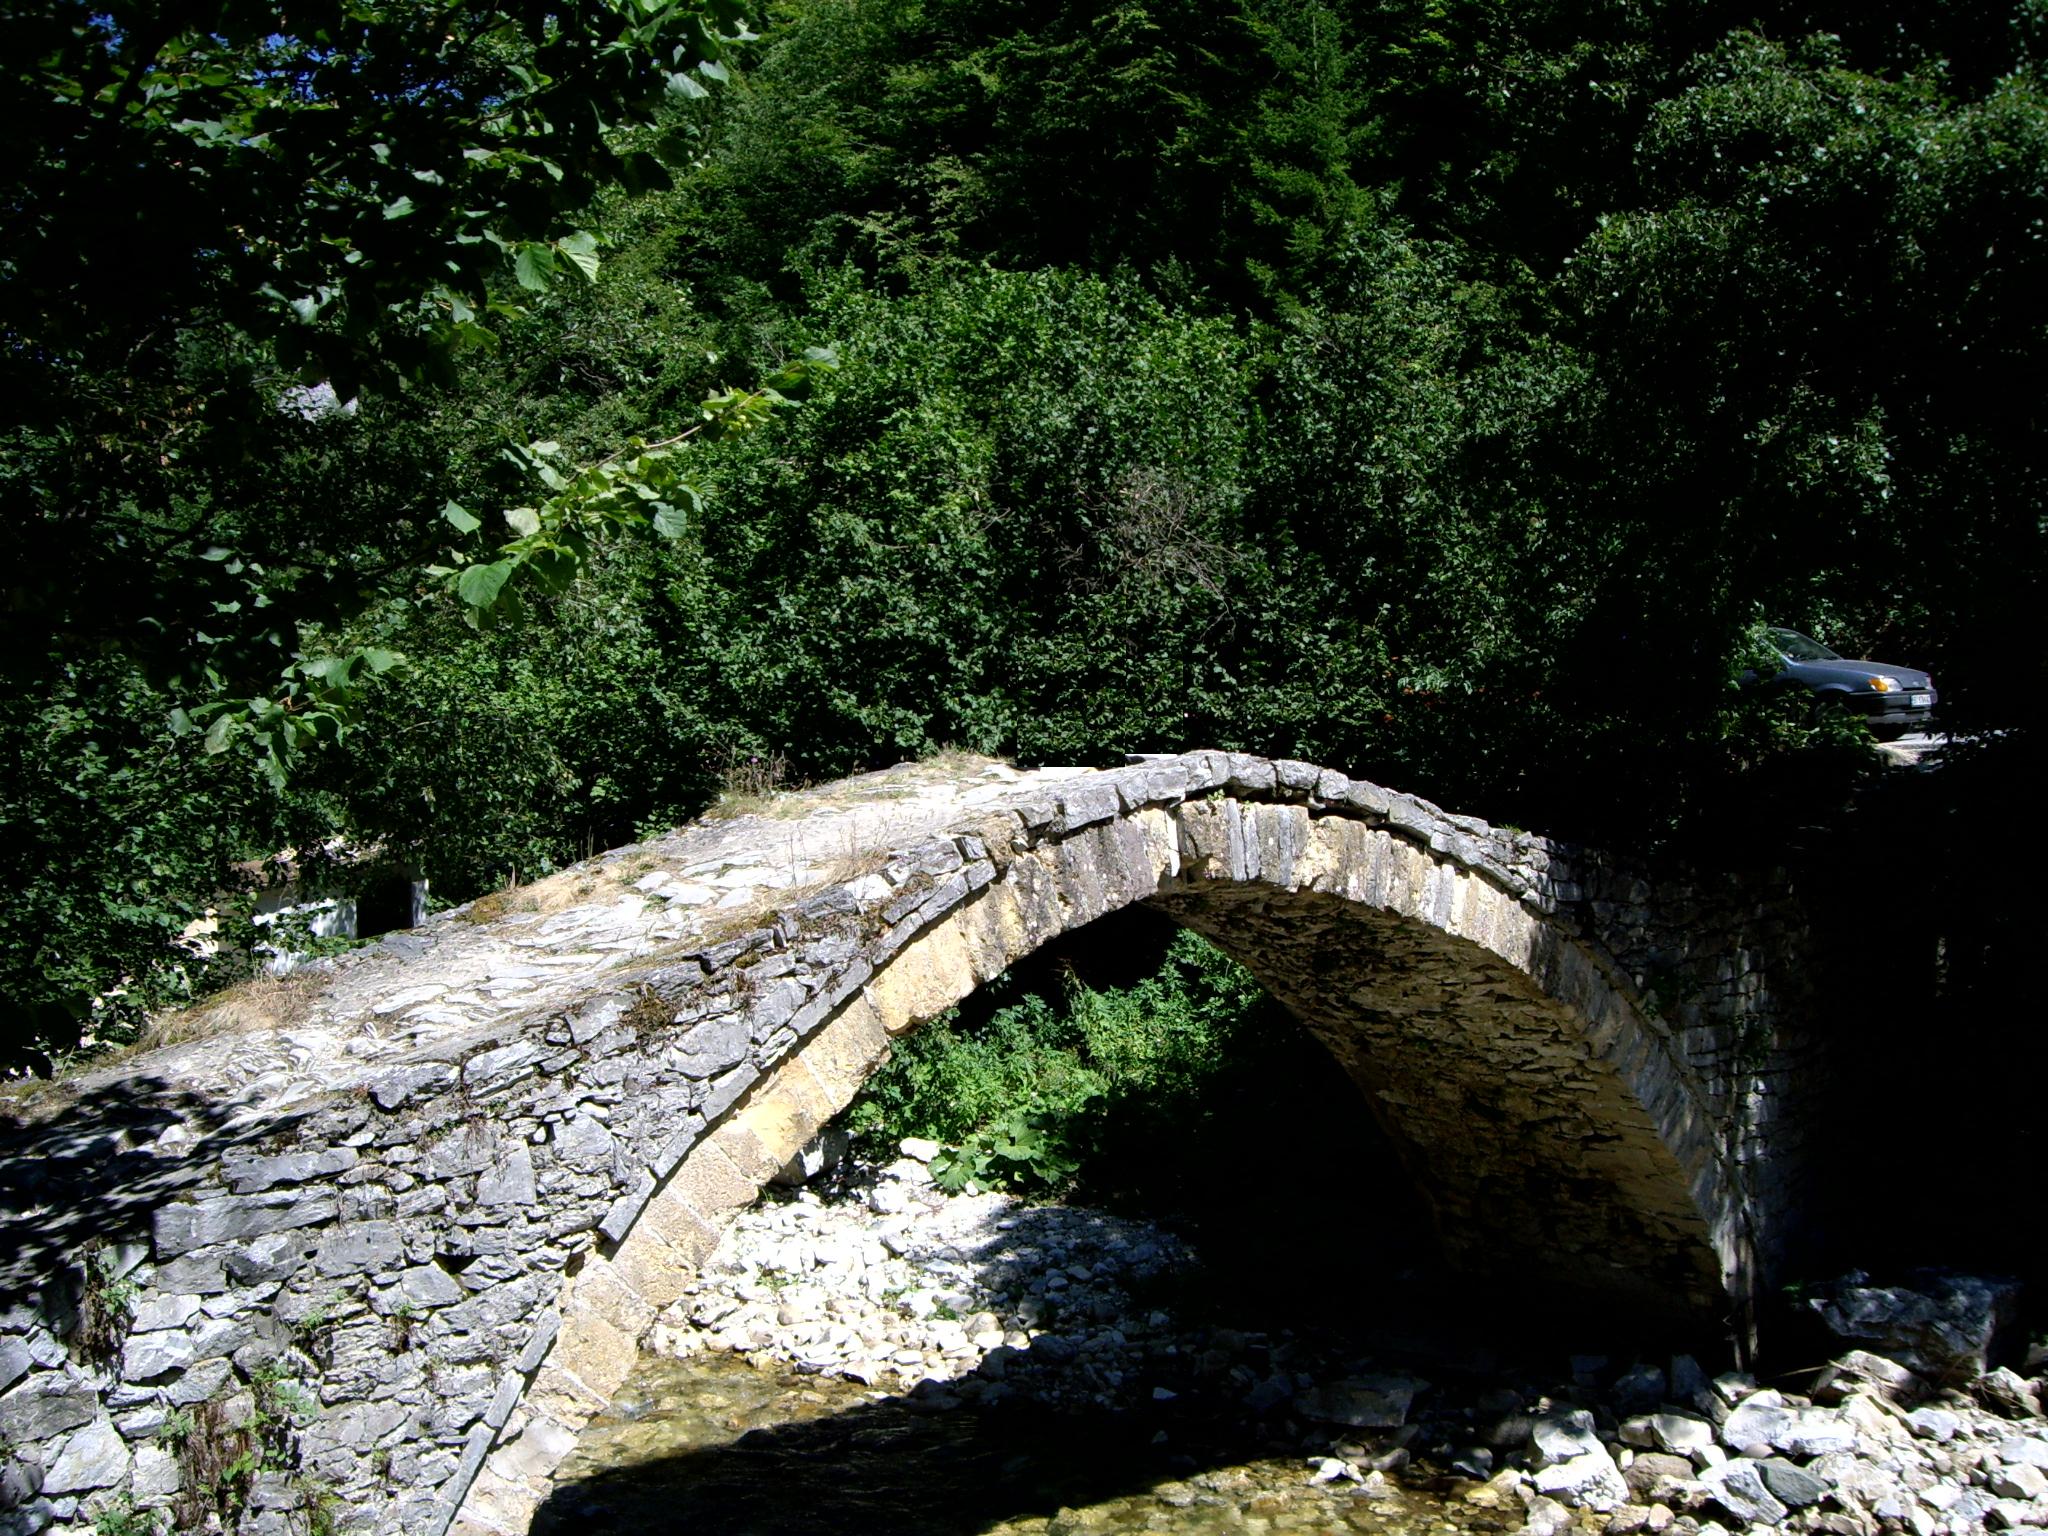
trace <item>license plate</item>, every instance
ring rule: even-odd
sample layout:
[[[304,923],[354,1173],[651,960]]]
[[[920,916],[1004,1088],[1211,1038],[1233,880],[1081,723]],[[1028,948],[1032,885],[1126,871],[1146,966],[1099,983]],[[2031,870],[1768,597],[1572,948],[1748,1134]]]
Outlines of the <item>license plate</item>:
[[[1931,706],[1933,696],[1929,693],[1913,693],[1908,696],[1909,707],[1924,708]]]

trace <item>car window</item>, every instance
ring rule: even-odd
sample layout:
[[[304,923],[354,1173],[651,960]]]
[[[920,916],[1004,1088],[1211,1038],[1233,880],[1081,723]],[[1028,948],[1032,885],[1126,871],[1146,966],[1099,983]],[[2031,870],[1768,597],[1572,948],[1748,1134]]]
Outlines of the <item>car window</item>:
[[[1785,629],[1773,629],[1771,633],[1780,650],[1791,659],[1797,661],[1815,662],[1841,659],[1837,654],[1800,633]]]

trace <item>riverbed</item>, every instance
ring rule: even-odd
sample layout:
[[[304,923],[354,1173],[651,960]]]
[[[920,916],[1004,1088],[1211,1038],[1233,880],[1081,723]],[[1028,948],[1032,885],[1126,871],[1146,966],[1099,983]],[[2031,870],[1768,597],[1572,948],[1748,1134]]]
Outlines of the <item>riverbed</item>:
[[[908,1395],[884,1393],[766,1359],[706,1353],[684,1359],[645,1357],[608,1412],[590,1426],[558,1473],[558,1491],[535,1526],[536,1533],[693,1531],[735,1536],[820,1536],[825,1533],[1027,1536],[1161,1532],[1255,1536],[1268,1532],[1450,1533],[1518,1526],[1466,1504],[1459,1507],[1387,1479],[1311,1481],[1316,1469],[1298,1453],[1239,1457],[1212,1450],[1200,1466],[1158,1426],[1168,1415],[1073,1411],[1019,1402],[933,1408]]]

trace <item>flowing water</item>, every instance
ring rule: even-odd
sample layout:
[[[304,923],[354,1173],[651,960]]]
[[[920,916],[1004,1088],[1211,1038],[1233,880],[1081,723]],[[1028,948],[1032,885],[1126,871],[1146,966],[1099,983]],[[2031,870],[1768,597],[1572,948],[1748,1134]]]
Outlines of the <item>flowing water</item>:
[[[590,1425],[559,1472],[556,1491],[533,1528],[537,1534],[690,1532],[695,1536],[1067,1536],[1146,1532],[1202,1533],[1355,1532],[1434,1536],[1509,1529],[1520,1523],[1520,1506],[1499,1513],[1380,1477],[1313,1483],[1315,1465],[1296,1448],[1251,1444],[1206,1417],[1199,1400],[1170,1399],[1143,1411],[1077,1412],[1024,1402],[946,1406],[944,1397],[890,1394],[834,1377],[804,1374],[778,1362],[709,1353],[679,1360],[646,1355],[609,1410]]]

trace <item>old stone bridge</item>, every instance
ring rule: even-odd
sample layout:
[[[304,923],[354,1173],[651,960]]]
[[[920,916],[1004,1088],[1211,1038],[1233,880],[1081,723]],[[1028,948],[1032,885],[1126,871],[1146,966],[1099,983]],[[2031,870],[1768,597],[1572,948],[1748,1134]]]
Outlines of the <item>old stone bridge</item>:
[[[775,800],[754,815],[695,826],[456,911],[311,974],[255,985],[195,1018],[192,1039],[31,1098],[5,1145],[0,1419],[14,1529],[87,1523],[112,1497],[200,1516],[213,1498],[244,1531],[286,1531],[295,1505],[329,1498],[350,1530],[522,1532],[579,1429],[617,1390],[656,1311],[679,1295],[733,1213],[857,1092],[899,1033],[945,1009],[1050,938],[1135,901],[1157,907],[1246,963],[1344,1065],[1427,1197],[1449,1255],[1469,1265],[1604,1292],[1635,1309],[1741,1321],[1793,1229],[1812,1042],[1795,909],[1726,881],[1644,882],[1608,860],[1473,820],[1307,763],[1204,752],[1101,770],[1018,771],[977,759],[910,766]],[[194,1437],[224,1437],[255,1406],[277,1463],[236,1498],[195,1483]]]

